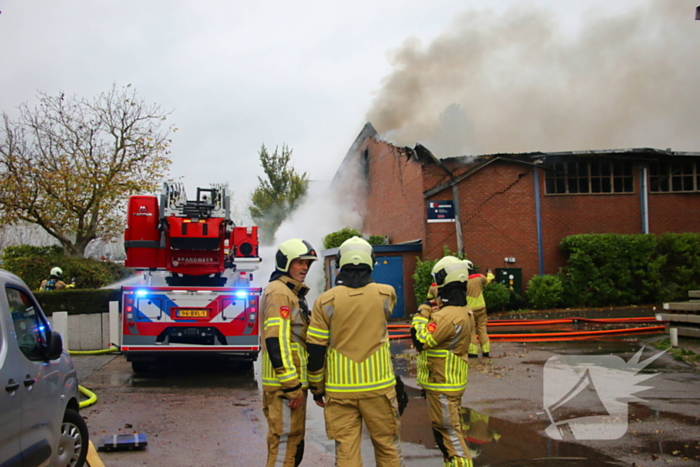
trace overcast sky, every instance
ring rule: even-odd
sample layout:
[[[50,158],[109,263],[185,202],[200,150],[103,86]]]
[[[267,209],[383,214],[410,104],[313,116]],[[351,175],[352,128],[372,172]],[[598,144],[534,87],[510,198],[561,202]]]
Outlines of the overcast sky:
[[[271,148],[285,144],[293,149],[293,165],[314,180],[329,180],[367,119],[399,145],[430,141],[438,149],[451,127],[437,128],[441,113],[452,103],[458,104],[456,123],[465,122],[453,147],[444,146],[444,151],[509,151],[596,149],[577,139],[556,139],[548,148],[545,134],[528,140],[497,122],[508,119],[500,112],[484,112],[484,107],[502,109],[517,118],[562,120],[557,112],[547,113],[547,100],[559,101],[566,92],[560,84],[552,97],[544,86],[517,94],[518,84],[501,78],[509,70],[493,62],[528,64],[527,54],[533,54],[536,67],[569,82],[581,74],[593,74],[586,63],[566,60],[571,51],[607,57],[619,39],[592,41],[596,29],[619,20],[621,26],[657,24],[655,17],[665,15],[659,8],[674,8],[683,17],[693,55],[679,57],[686,62],[671,65],[697,71],[700,22],[693,21],[697,0],[589,0],[573,2],[558,0],[520,1],[409,0],[334,2],[312,0],[247,2],[224,0],[193,1],[163,0],[0,0],[0,111],[12,115],[21,102],[35,103],[37,91],[92,97],[113,85],[133,84],[142,98],[173,112],[168,121],[180,129],[173,136],[171,176],[185,181],[191,199],[194,187],[228,181],[237,204],[245,202],[262,174],[257,153],[262,143]],[[637,32],[623,40],[625,49],[648,46],[673,31],[652,30],[648,34]],[[474,41],[494,44],[493,59],[477,63],[458,58],[469,53]],[[624,132],[623,137],[602,140],[627,147],[646,146],[649,142]],[[692,138],[680,139],[686,150],[700,150],[697,113],[693,113]],[[423,76],[417,88],[399,84],[408,77]],[[555,130],[566,133],[578,124],[575,120],[563,120],[568,127]],[[612,64],[626,55],[619,50],[612,55]],[[576,107],[589,100],[585,97],[568,103]],[[657,77],[674,71],[668,68],[656,71]],[[688,96],[697,112],[697,98]],[[443,55],[441,66],[430,64]],[[446,76],[445,62],[453,69]],[[525,36],[528,47],[519,48]],[[547,78],[535,76],[540,85]],[[583,85],[594,86],[589,78]]]

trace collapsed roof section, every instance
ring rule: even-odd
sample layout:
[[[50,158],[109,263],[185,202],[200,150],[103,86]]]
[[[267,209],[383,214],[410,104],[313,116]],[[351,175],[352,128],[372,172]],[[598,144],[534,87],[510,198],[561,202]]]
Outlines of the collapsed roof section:
[[[381,139],[379,134],[370,122],[367,122],[354,141],[333,178],[335,182],[369,137],[395,148],[396,154],[419,163],[424,166],[435,165],[442,169],[449,178],[445,183],[441,183],[425,191],[424,196],[429,197],[463,180],[483,168],[497,161],[532,165],[536,165],[546,170],[548,163],[572,161],[582,158],[590,158],[603,157],[607,159],[614,159],[632,161],[657,161],[669,158],[684,157],[700,157],[700,152],[674,151],[672,149],[634,148],[547,152],[507,153],[500,153],[481,155],[470,155],[439,158],[432,153],[428,148],[417,142],[413,148],[407,146],[401,147],[394,146],[391,142]],[[459,170],[454,169],[459,166]]]

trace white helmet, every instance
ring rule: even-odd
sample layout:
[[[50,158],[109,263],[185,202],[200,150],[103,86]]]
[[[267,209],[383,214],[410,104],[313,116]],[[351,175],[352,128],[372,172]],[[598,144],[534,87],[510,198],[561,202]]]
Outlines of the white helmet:
[[[317,260],[317,254],[313,247],[305,240],[297,238],[288,240],[282,243],[279,247],[275,257],[277,270],[283,272],[288,272],[293,259],[302,259]]]
[[[63,273],[62,269],[58,267],[55,267],[50,270],[50,275],[52,276],[56,276],[60,278],[61,278]]]
[[[336,257],[336,264],[339,269],[348,264],[357,265],[363,264],[368,265],[372,270],[375,262],[375,257],[372,246],[365,240],[354,235],[353,237],[343,242],[339,248]]]
[[[445,256],[435,264],[432,270],[432,274],[439,289],[452,282],[465,282],[468,280],[469,272],[469,268],[468,261],[464,261],[452,256]]]

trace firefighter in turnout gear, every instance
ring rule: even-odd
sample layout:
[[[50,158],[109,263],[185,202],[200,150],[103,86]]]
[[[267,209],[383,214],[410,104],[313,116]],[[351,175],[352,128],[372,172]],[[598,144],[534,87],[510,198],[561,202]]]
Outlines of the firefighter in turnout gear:
[[[40,290],[44,291],[63,290],[67,289],[68,287],[62,279],[63,272],[61,268],[55,267],[50,270],[50,277],[42,281],[40,286]]]
[[[303,457],[308,383],[306,374],[307,360],[306,342],[310,313],[305,297],[309,289],[303,283],[311,263],[317,259],[317,254],[309,243],[301,239],[291,239],[280,244],[275,259],[276,267],[262,295],[261,302],[262,323],[263,411],[268,422],[267,444],[268,448],[267,467],[279,466],[294,467],[299,465]]]
[[[462,432],[460,412],[462,396],[466,388],[468,371],[467,355],[474,323],[473,315],[467,303],[465,282],[469,279],[468,263],[453,256],[446,256],[436,263],[432,270],[442,307],[432,311],[428,317],[419,313],[414,318],[411,333],[414,345],[419,352],[417,382],[424,389],[428,403],[433,433],[444,458],[444,467],[473,467],[472,460]]]
[[[475,323],[474,331],[472,334],[471,343],[469,349],[469,357],[474,359],[478,357],[480,343],[483,357],[490,357],[490,341],[487,332],[487,311],[483,291],[484,287],[495,278],[490,269],[487,269],[487,275],[475,274],[470,274],[467,285],[467,301],[474,315]]]
[[[363,419],[370,434],[374,448],[376,467],[396,467],[404,465],[400,444],[400,418],[396,388],[396,380],[391,359],[387,320],[396,302],[396,294],[393,286],[375,283],[371,276],[375,260],[371,245],[361,238],[353,237],[341,244],[335,261],[340,269],[333,288],[323,293],[315,302],[308,333],[309,367],[309,385],[317,405],[324,407],[324,416],[328,438],[335,440],[337,467],[357,467],[363,465],[360,449]]]

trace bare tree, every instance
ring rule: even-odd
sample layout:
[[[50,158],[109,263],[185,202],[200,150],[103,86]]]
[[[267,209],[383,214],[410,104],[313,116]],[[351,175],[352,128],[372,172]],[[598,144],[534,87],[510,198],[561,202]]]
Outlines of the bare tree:
[[[169,158],[170,132],[177,130],[172,127],[162,128],[168,115],[158,105],[148,104],[138,97],[130,84],[120,89],[114,84],[111,89],[91,99],[66,96],[62,93],[55,97],[40,92],[38,106],[31,108],[25,103],[19,106],[19,118],[14,122],[3,112],[4,127],[0,131],[0,225],[23,221],[38,225],[59,242],[68,256],[83,256],[87,246],[94,238],[108,241],[120,233],[124,223],[124,205],[129,196],[138,192],[154,192],[172,162]]]

